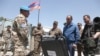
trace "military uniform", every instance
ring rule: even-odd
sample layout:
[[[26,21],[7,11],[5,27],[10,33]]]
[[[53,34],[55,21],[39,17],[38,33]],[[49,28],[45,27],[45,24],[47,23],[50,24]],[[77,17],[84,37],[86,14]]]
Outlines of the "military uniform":
[[[62,33],[60,29],[58,28],[54,29],[51,29],[49,32],[50,35],[54,37],[56,36],[60,36]]]
[[[14,41],[14,50],[15,48],[14,52],[14,56],[25,56],[25,50],[28,43],[28,39],[27,36],[28,32],[27,29],[28,31],[27,26],[26,19],[24,15],[22,14],[18,15],[15,19],[15,20],[13,24],[13,29],[14,33],[13,31],[14,35],[14,39],[13,37]]]
[[[93,41],[90,41],[93,39],[95,41],[92,37],[93,37],[94,33],[92,30],[93,26],[92,28],[93,24],[91,22],[90,24],[86,24],[83,31],[81,38],[82,43],[84,47],[83,50],[83,52],[84,56],[89,56],[87,55],[95,56],[95,52],[94,54],[95,50],[95,47],[91,47],[90,45],[94,45]],[[91,40],[88,39],[91,38]]]
[[[77,48],[78,56],[83,56],[81,55],[83,48],[83,46],[81,42],[78,42],[77,44]],[[80,36],[81,36],[83,29],[78,30],[80,31]]]
[[[77,52],[78,56],[83,56],[81,55],[83,47],[81,42],[78,42],[77,45]],[[82,26],[82,25],[83,24],[79,23],[77,25],[79,29],[80,34],[80,38],[83,31]]]
[[[40,56],[40,53],[41,49],[40,44],[41,38],[44,32],[42,28],[40,29],[39,30],[37,26],[32,33],[33,33],[34,37],[34,56]]]
[[[4,32],[3,30],[3,35],[2,36],[5,42],[5,44],[4,55],[7,51],[8,50],[9,50],[13,51],[13,44],[12,35],[12,31],[9,31],[5,30]]]
[[[58,23],[59,22],[55,21],[53,23],[53,28],[49,31],[49,35],[52,37],[58,37],[62,35],[62,33],[60,29],[58,27],[57,29]]]

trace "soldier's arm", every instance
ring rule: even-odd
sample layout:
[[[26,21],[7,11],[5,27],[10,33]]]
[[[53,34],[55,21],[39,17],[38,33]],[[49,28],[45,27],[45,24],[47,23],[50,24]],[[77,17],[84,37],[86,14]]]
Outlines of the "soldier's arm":
[[[4,37],[6,33],[5,34],[5,30],[2,31],[2,36]]]
[[[99,37],[100,36],[100,32],[96,32],[96,33],[93,38],[95,39]]]
[[[4,39],[5,41],[7,39],[6,36],[7,38],[6,33],[5,31],[2,31],[2,36]]]
[[[14,21],[13,25],[13,29],[16,33],[17,32],[18,35],[21,35],[19,31],[20,31],[18,25],[16,21]]]
[[[14,21],[13,24],[13,29],[16,31],[18,31],[18,26],[16,21]]]
[[[41,35],[41,37],[44,33],[43,29],[41,29],[41,31],[36,32],[36,35]]]
[[[0,34],[1,38],[3,35],[3,30]]]
[[[32,32],[32,33],[35,37],[36,33],[36,27]]]
[[[94,28],[95,33],[96,32],[93,36],[94,40],[95,39],[100,37],[100,27],[96,27],[98,28]]]
[[[49,32],[50,37],[55,37],[56,35],[56,33],[55,35],[53,31],[52,33],[52,28]]]
[[[63,34],[61,30],[59,28],[59,35],[62,36]]]

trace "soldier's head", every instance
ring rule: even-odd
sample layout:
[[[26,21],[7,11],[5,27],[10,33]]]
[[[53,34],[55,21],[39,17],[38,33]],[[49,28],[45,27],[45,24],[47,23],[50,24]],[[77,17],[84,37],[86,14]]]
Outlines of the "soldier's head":
[[[96,30],[100,30],[100,17],[95,17],[93,20],[94,29]]]
[[[89,15],[85,15],[84,14],[83,19],[85,23],[85,24],[89,24],[90,22],[90,16]]]
[[[93,20],[94,24],[100,24],[100,17],[95,17]]]
[[[58,24],[57,20],[56,22],[55,20],[53,23],[53,28],[57,28]]]
[[[21,24],[26,23],[26,19],[27,20],[24,15],[21,14],[17,16],[15,20],[15,22],[16,20],[18,24]]]
[[[7,30],[11,30],[11,26],[9,24],[7,27]]]
[[[80,31],[81,27],[82,29],[82,24],[81,23],[77,23],[77,25]]]
[[[29,10],[30,10],[28,6],[22,6],[20,9],[20,13],[24,15],[26,17],[28,17],[30,13],[29,14]]]
[[[66,23],[69,24],[72,22],[73,18],[71,15],[68,15],[66,18]]]
[[[41,27],[41,23],[38,23],[37,26],[39,30]]]

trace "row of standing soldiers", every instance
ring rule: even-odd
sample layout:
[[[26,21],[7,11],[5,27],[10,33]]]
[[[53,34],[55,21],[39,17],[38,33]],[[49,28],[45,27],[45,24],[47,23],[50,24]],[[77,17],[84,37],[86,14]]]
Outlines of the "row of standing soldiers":
[[[31,41],[32,39],[31,48],[31,52],[29,53],[26,52],[28,44],[29,44],[28,41],[28,32],[29,34],[27,24],[26,26],[24,25],[19,25],[21,24],[18,25],[19,20],[21,19],[21,22],[22,20],[24,24],[25,20],[24,22],[22,19],[24,16],[21,14],[17,16],[16,19],[18,19],[14,21],[13,26],[15,28],[11,28],[11,26],[7,26],[7,29],[6,30],[2,32],[2,36],[4,39],[5,40],[5,44],[4,55],[8,52],[6,51],[12,51],[13,55],[14,56],[40,56],[40,52],[42,51],[40,43],[41,39],[42,35],[43,37],[44,32],[43,27],[42,29],[41,23],[38,23],[37,27],[33,27],[32,33],[32,37]],[[54,21],[53,26],[54,27],[50,30],[49,35],[53,37],[58,36],[56,35],[61,35],[62,33],[60,29],[58,27],[57,29],[58,22],[56,21]]]

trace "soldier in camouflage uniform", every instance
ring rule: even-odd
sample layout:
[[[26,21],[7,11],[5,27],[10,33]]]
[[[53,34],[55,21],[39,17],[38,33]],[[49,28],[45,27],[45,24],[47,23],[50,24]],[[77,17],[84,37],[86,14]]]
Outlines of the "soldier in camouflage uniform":
[[[61,30],[56,26],[58,26],[58,22],[56,21],[54,21],[53,26],[53,27],[49,32],[50,36],[55,37],[63,35],[62,34]]]
[[[25,56],[26,52],[25,54],[26,47],[28,43],[27,33],[28,35],[27,26],[27,19],[26,19],[29,15],[29,8],[26,6],[22,6],[20,9],[20,13],[15,19],[13,25],[13,33],[14,39],[13,37],[14,45],[14,56]]]
[[[41,49],[40,44],[41,38],[44,33],[44,32],[41,26],[41,23],[38,23],[37,27],[34,29],[32,33],[33,33],[34,37],[34,56],[40,56],[40,53]]]
[[[81,54],[82,52],[82,47],[83,49],[82,44],[83,43],[79,42],[77,44],[77,52],[78,56],[82,56]],[[77,25],[79,29],[80,33],[80,38],[83,30],[82,27],[82,24],[81,23],[77,23]]]
[[[3,31],[2,36],[5,42],[5,46],[4,53],[5,55],[7,51],[13,51],[13,47],[12,36],[11,26],[7,26],[7,30]]]

